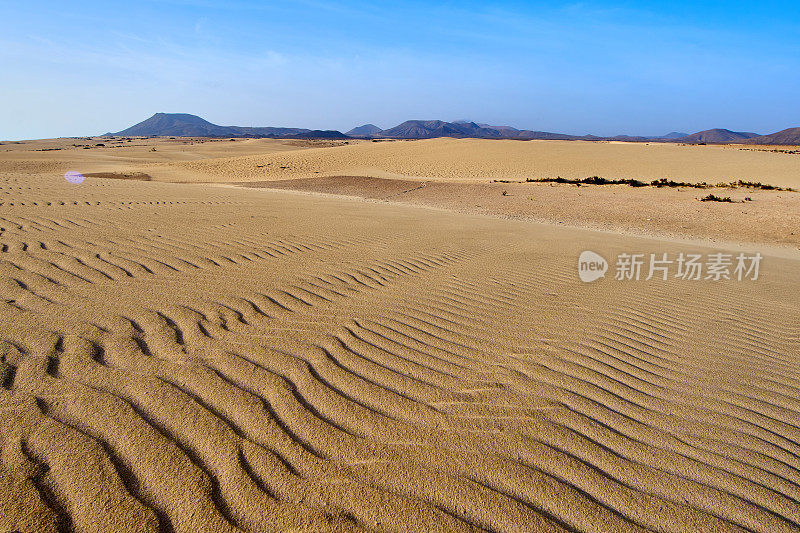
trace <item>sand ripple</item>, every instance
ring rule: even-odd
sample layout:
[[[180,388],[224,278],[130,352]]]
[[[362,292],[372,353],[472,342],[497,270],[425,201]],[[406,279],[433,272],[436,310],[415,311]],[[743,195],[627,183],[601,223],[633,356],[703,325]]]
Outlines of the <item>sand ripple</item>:
[[[81,188],[46,180],[37,183],[9,180],[0,219],[0,322],[2,447],[0,457],[0,526],[5,530],[44,531],[361,531],[796,531],[800,522],[800,309],[793,295],[799,281],[796,261],[768,257],[762,280],[750,284],[669,282],[579,284],[573,263],[581,249],[675,251],[680,245],[409,208],[272,192],[88,179]]]

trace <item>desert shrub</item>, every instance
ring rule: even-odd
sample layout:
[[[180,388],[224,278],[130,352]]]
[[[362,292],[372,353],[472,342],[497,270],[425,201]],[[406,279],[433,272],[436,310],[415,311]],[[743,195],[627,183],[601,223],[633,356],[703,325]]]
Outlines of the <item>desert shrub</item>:
[[[711,201],[716,202],[733,203],[733,200],[729,197],[719,197],[713,194],[710,194],[700,199],[700,201],[704,202]]]
[[[669,179],[663,178],[659,178],[661,179],[654,180],[650,182],[650,185],[658,188],[665,187],[670,187],[675,188],[675,187],[698,188],[707,188],[710,186],[705,182],[696,183],[686,182],[679,182]]]
[[[797,192],[794,189],[781,187],[755,182],[739,180],[730,182],[718,182],[714,186],[704,181],[698,183],[680,182],[664,178],[653,180],[649,182],[645,182],[635,179],[628,178],[624,179],[610,179],[597,176],[593,176],[581,179],[579,178],[564,178],[559,176],[555,178],[527,178],[525,182],[570,184],[579,185],[627,185],[633,187],[642,187],[651,186],[659,188],[664,187],[679,187],[705,189],[712,187],[725,188],[752,188],[756,189]],[[494,181],[507,182],[509,180],[496,180]]]
[[[756,182],[739,180],[736,184],[740,187],[753,188],[757,189],[770,190],[781,189],[772,185],[764,184],[760,182]]]

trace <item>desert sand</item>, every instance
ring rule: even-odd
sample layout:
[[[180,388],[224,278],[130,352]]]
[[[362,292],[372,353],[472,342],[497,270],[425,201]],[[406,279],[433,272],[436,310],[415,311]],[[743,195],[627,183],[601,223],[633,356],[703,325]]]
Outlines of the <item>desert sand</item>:
[[[780,147],[770,147],[567,141],[509,141],[466,139],[435,139],[419,141],[349,141],[255,139],[99,138],[56,139],[0,144],[0,171],[9,176],[39,175],[54,179],[75,168],[90,176],[281,189],[360,197],[377,201],[434,207],[471,214],[481,214],[646,236],[703,240],[709,242],[765,244],[800,249],[800,154],[779,152]],[[690,183],[709,183],[710,188],[633,188],[623,185],[589,186],[525,181],[559,176],[574,179],[598,176],[609,179],[668,180]],[[796,190],[792,192],[745,187],[731,188],[725,185],[740,180]],[[734,200],[730,203],[700,202],[707,194]]]
[[[505,151],[561,145],[486,141],[486,153],[469,156],[480,144],[450,140],[318,146],[267,141],[136,140],[125,147],[69,147],[76,139],[0,146],[0,428],[0,531],[796,531],[800,525],[800,260],[793,234],[800,193],[733,189],[725,195],[752,196],[752,202],[724,205],[695,199],[707,191],[489,182],[526,178],[524,157],[490,173]],[[800,156],[738,150],[734,147],[676,147],[573,143],[575,173],[676,178],[709,181],[744,179],[795,187]],[[583,250],[593,250],[611,261],[620,253],[763,253],[758,280],[615,280],[613,269],[591,284],[578,280],[577,259]],[[150,176],[150,180],[93,178],[75,185],[63,179],[66,170]],[[540,166],[559,173],[571,157],[552,153]],[[640,150],[640,160],[618,160],[616,150]],[[634,207],[654,214],[649,221],[623,215]],[[682,175],[663,175],[681,153]],[[440,145],[446,153],[429,163],[422,156]]]
[[[368,142],[358,141],[331,149],[327,147],[298,151],[285,151],[235,157],[152,164],[146,170],[156,178],[181,176],[182,181],[252,181],[340,175],[355,175],[381,177],[427,178],[452,181],[487,181],[497,179],[524,180],[528,178],[583,178],[595,175],[612,179],[636,178],[648,181],[663,178],[679,181],[716,183],[742,180],[768,183],[779,186],[800,188],[800,154],[784,154],[734,145],[679,145],[675,144],[567,141],[528,141],[438,138],[429,140]]]

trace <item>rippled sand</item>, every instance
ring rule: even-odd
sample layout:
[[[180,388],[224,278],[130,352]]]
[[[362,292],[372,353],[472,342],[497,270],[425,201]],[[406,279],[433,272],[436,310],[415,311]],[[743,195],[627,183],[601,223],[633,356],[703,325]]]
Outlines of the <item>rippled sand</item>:
[[[74,186],[51,172],[7,171],[0,175],[0,429],[0,530],[13,531],[796,531],[800,523],[800,315],[798,258],[766,251],[758,281],[614,281],[612,275],[588,285],[577,280],[577,258],[582,250],[594,250],[610,260],[622,252],[670,253],[716,251],[704,246],[387,203],[280,191],[93,178]]]

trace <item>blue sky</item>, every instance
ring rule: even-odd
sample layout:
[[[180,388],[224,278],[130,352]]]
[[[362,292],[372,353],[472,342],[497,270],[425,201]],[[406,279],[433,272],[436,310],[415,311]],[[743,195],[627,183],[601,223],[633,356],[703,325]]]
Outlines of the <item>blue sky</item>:
[[[655,2],[460,2],[244,1],[178,0],[161,2],[1,2],[0,13],[0,140],[96,134],[123,129],[158,112],[188,112],[222,125],[288,126],[343,130],[368,122],[387,128],[407,119],[465,119],[524,128],[578,134],[660,134],[675,130],[692,132],[713,127],[768,133],[800,124],[800,2]]]

